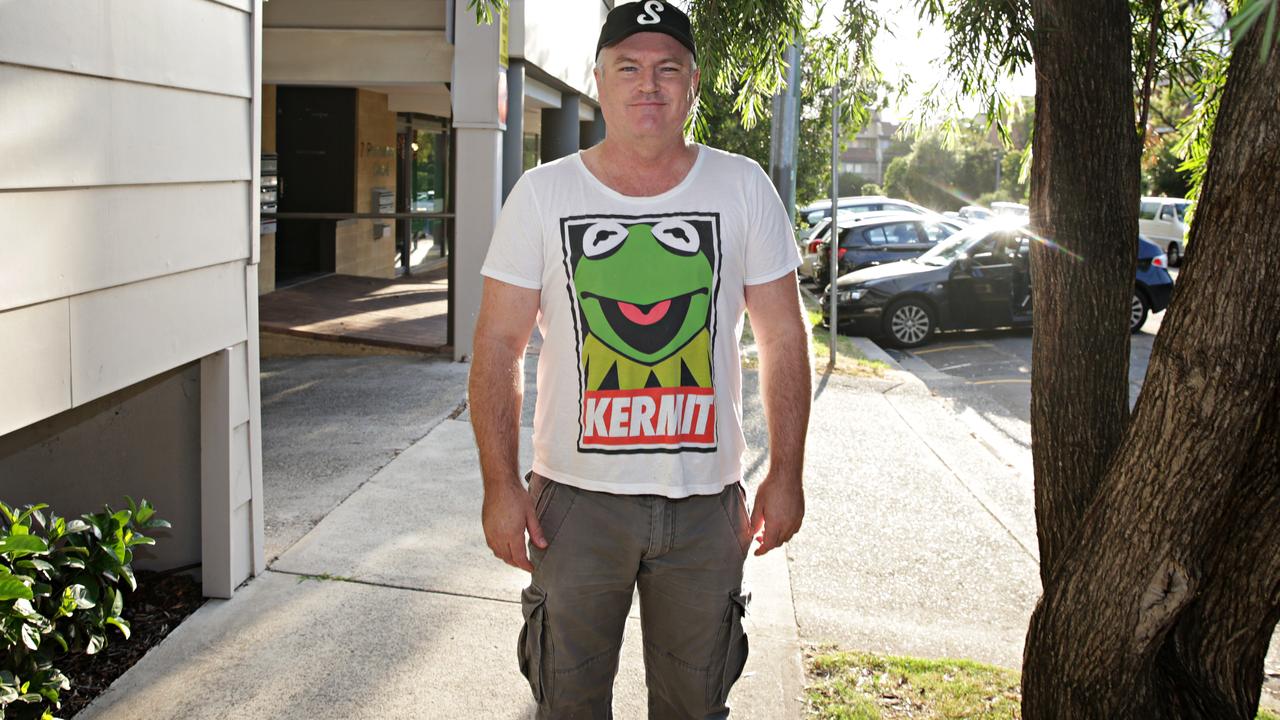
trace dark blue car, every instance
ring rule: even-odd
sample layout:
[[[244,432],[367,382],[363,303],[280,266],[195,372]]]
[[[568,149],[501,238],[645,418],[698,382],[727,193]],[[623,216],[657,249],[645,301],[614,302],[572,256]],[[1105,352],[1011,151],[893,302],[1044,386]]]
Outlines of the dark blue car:
[[[935,331],[1027,326],[1031,325],[1030,236],[1020,227],[1005,225],[982,225],[963,230],[917,258],[858,270],[839,277],[836,284],[839,325],[863,335],[880,336],[899,347],[915,347],[927,342]],[[1130,330],[1137,333],[1150,313],[1163,311],[1168,305],[1174,285],[1161,247],[1138,237],[1138,260]],[[829,323],[830,294],[823,293],[824,322]]]

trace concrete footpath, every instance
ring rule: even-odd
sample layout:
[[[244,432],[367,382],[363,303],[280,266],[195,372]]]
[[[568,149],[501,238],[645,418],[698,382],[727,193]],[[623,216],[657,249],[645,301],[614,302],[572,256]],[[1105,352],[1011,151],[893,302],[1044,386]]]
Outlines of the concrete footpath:
[[[407,358],[300,358],[265,361],[263,395],[269,571],[240,588],[230,601],[210,601],[77,717],[84,718],[532,718],[530,694],[516,667],[515,644],[521,621],[518,597],[528,575],[497,562],[485,546],[479,522],[481,489],[474,444],[464,405],[466,365]],[[746,672],[730,696],[735,718],[779,719],[803,717],[801,651],[804,643],[836,642],[845,647],[915,655],[968,657],[1017,667],[1028,615],[1038,593],[1030,482],[1017,442],[1005,442],[928,391],[916,377],[895,367],[882,379],[819,377],[807,455],[808,514],[802,532],[782,551],[747,561],[747,584],[754,597],[747,623],[752,645]],[[617,718],[646,717],[638,623],[629,623],[615,695]],[[745,378],[745,431],[753,448],[744,461],[752,489],[767,470],[764,421],[753,372]],[[522,449],[527,466],[531,413],[525,411]]]

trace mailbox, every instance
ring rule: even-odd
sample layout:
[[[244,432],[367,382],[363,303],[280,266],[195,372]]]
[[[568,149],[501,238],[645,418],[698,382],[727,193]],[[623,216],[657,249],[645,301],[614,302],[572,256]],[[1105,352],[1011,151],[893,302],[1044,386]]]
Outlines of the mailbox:
[[[380,214],[393,214],[395,211],[395,192],[382,188],[374,188],[372,199],[373,212]],[[373,226],[373,239],[378,240],[384,237],[388,228],[388,224],[375,222]]]
[[[278,168],[278,156],[273,153],[262,153],[260,164],[260,177],[259,200],[261,213],[276,213],[281,192]],[[277,220],[271,219],[260,219],[260,235],[271,234],[277,232]]]

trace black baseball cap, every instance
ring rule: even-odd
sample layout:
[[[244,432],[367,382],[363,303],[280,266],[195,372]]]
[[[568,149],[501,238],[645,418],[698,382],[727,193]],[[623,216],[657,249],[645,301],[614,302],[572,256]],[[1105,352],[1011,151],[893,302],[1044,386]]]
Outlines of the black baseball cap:
[[[616,6],[608,15],[600,33],[597,49],[597,57],[603,48],[611,46],[634,34],[641,32],[656,32],[670,35],[691,51],[696,61],[696,51],[689,17],[683,11],[671,4],[662,0],[645,0],[641,2],[632,2]]]

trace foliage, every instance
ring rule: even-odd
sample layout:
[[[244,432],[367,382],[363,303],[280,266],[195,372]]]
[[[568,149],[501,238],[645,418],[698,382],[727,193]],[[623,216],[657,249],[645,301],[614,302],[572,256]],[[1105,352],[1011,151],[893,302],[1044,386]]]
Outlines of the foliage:
[[[873,183],[867,183],[862,185],[859,192],[860,195],[869,196],[880,196],[884,195],[884,190],[880,185]]]
[[[70,687],[69,680],[54,664],[68,653],[96,654],[108,644],[106,627],[113,626],[126,640],[130,633],[129,623],[122,617],[124,588],[137,589],[132,564],[134,546],[155,544],[138,530],[169,527],[169,523],[156,517],[154,508],[144,499],[139,505],[128,499],[129,509],[88,514],[70,521],[51,513],[45,516],[46,505],[38,504],[15,510],[0,502],[5,525],[0,536],[0,645],[4,650],[0,666],[0,718],[51,718],[59,705],[59,694]]]

